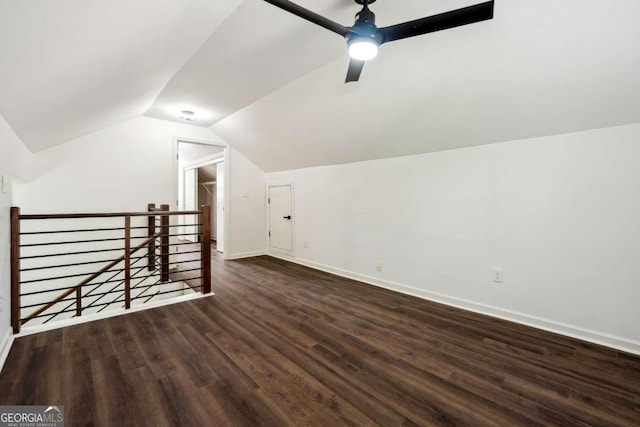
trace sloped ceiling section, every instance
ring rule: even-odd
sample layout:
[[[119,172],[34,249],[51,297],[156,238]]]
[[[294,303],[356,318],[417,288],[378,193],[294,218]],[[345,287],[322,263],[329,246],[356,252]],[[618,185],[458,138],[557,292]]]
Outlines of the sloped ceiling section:
[[[198,119],[193,125],[208,127],[225,117],[271,93],[295,79],[314,70],[339,57],[344,53],[341,40],[328,37],[322,29],[295,19],[283,19],[281,11],[262,1],[250,1],[242,4],[218,29],[182,69],[174,76],[146,114],[155,118],[178,121],[177,113],[182,110],[197,111]]]
[[[0,111],[26,145],[34,152],[65,141],[144,114],[173,76],[238,4],[240,0],[199,0],[177,1],[139,0],[49,0],[27,1],[1,0],[0,8]]]
[[[146,114],[155,118],[178,121],[178,111],[189,110],[197,112],[198,120],[192,124],[198,126],[210,126],[239,110],[259,100],[295,80],[339,58],[347,56],[347,45],[343,38],[275,7],[261,0],[247,0],[218,28],[199,50],[171,80]],[[397,0],[384,0],[375,4],[379,25],[392,24],[427,14],[438,4],[442,4],[443,0],[403,0],[399,8]],[[348,26],[353,24],[355,14],[362,8],[352,0],[295,0],[296,3]],[[337,79],[344,81],[344,75]],[[346,75],[346,66],[342,73]]]
[[[493,20],[383,45],[377,58],[367,63],[359,83],[343,84],[348,62],[346,43],[340,37],[260,0],[50,0],[28,1],[0,0],[0,112],[33,151],[142,115],[176,121],[179,109],[193,109],[198,116],[197,126],[208,126],[266,172],[419,153],[631,123],[640,121],[640,24],[640,0],[496,0]],[[474,4],[483,0],[377,0],[371,7],[381,27]],[[299,4],[350,27],[359,7],[351,0],[294,0]]]
[[[214,125],[212,129],[266,171],[273,171],[421,153],[631,123],[640,121],[640,31],[637,19],[640,14],[640,2],[632,0],[615,1],[497,0],[494,20],[383,45],[377,58],[366,65],[359,83],[344,85],[343,80],[348,59],[346,55],[304,76]],[[461,2],[445,1],[434,12],[459,6]],[[379,0],[372,8],[384,2]]]

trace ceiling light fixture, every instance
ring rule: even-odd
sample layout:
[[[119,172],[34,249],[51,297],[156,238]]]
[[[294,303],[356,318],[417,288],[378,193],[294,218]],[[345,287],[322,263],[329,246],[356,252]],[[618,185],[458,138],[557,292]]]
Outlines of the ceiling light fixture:
[[[349,56],[355,60],[366,61],[370,60],[376,57],[378,52],[378,44],[372,38],[368,37],[360,37],[355,39],[349,43]]]
[[[375,15],[368,7],[377,0],[354,0],[357,4],[362,5],[361,11],[357,14],[354,25],[350,27],[344,26],[288,0],[264,0],[266,2],[337,34],[345,38],[348,44],[349,54],[351,58],[345,82],[351,82],[358,81],[366,61],[375,57],[379,46],[391,42],[488,20],[493,18],[494,10],[494,0],[489,0],[482,3],[469,6],[454,10],[385,27],[378,27],[375,23]]]
[[[378,49],[383,40],[382,34],[375,25],[375,14],[368,9],[368,4],[374,2],[364,0],[360,3],[365,6],[356,16],[356,22],[352,28],[350,33],[346,35],[349,55],[352,59],[360,61],[367,61],[377,57]]]
[[[195,113],[192,111],[187,110],[183,110],[178,114],[178,118],[187,121],[196,121]]]

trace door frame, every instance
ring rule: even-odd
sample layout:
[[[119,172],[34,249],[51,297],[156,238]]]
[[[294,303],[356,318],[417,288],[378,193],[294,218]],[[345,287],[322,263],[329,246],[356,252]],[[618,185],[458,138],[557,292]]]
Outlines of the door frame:
[[[199,191],[197,170],[202,167],[225,162],[224,151],[189,162],[184,163],[181,171],[183,187],[182,191],[183,197],[186,192],[186,183],[185,176],[188,171],[195,170],[196,172],[195,186],[196,198]],[[217,206],[210,206],[211,210],[211,215],[217,215]],[[224,241],[224,229],[222,233],[223,238],[220,246],[218,252],[223,251]],[[179,227],[181,235],[187,233],[186,227]],[[177,218],[180,219],[184,219],[184,215]],[[223,216],[223,219],[226,218],[226,211]],[[180,200],[178,200],[178,207],[180,203]],[[196,206],[196,210],[198,210],[199,206]],[[218,239],[216,239],[216,244],[218,244]]]
[[[216,242],[222,245],[222,251],[223,259],[230,259],[230,243],[232,235],[230,224],[231,209],[230,196],[230,186],[231,166],[230,145],[221,140],[199,140],[191,138],[173,137],[172,164],[172,200],[170,204],[172,210],[178,210],[179,202],[178,198],[179,193],[178,190],[179,182],[178,178],[179,174],[178,168],[179,164],[178,159],[178,146],[179,142],[216,146],[223,147],[223,160],[225,164],[223,177],[224,181],[223,186],[224,190],[223,201],[225,209],[224,221],[222,225],[223,229],[223,242]],[[170,217],[175,219],[175,216]],[[217,153],[212,156],[218,155]]]
[[[266,184],[265,198],[266,214],[267,219],[265,237],[266,235],[266,246],[268,251],[270,251],[294,257],[296,256],[296,233],[295,220],[296,222],[295,205],[295,201],[294,182],[289,181],[287,182],[270,182]],[[291,214],[292,250],[288,251],[283,249],[271,247],[269,234],[271,222],[270,221],[271,217],[269,200],[270,196],[270,187],[281,187],[283,186],[289,186],[291,191]]]
[[[198,179],[197,168],[188,168],[184,167],[180,172],[182,176],[182,200],[178,199],[179,205],[181,201],[183,210],[198,210]],[[198,223],[197,215],[182,215],[177,218],[179,226],[178,229],[178,234],[182,235],[181,238],[198,244],[198,229],[194,226],[184,224],[189,224]],[[193,186],[188,192],[187,177],[187,173],[192,171],[193,179]],[[192,207],[191,203],[187,203],[188,198],[187,194],[191,195],[192,194],[194,198]],[[188,231],[193,231],[193,233],[188,233]]]
[[[191,169],[195,169],[217,163],[224,162],[224,152],[219,152],[221,153],[216,153],[212,155],[201,158],[184,164],[183,167],[184,170]],[[181,142],[186,142],[185,140]]]

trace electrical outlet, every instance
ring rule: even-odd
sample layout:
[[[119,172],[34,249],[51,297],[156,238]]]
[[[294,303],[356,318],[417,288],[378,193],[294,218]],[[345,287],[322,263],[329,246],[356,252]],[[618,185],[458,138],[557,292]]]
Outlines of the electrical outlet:
[[[381,261],[377,261],[376,264],[376,271],[378,272],[382,272],[383,266],[382,262]]]
[[[308,248],[308,241],[306,240],[304,240],[303,244],[304,248]]]
[[[495,283],[500,284],[504,283],[504,272],[502,268],[498,267],[494,267],[493,269],[492,267],[492,282]]]
[[[7,175],[3,174],[1,177],[1,189],[2,193],[6,193],[9,192],[10,180],[9,175]]]

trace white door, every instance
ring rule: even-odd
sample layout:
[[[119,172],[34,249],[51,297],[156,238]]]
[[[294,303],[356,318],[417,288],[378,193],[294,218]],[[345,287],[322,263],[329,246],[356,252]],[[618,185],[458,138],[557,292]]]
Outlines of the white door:
[[[197,203],[197,169],[184,169],[184,210],[191,211],[198,210]],[[185,215],[184,222],[185,220],[184,235],[179,237],[193,242],[197,242],[197,233],[198,231],[197,226],[198,220],[196,215]]]
[[[216,203],[215,212],[212,212],[212,215],[216,215],[216,247],[218,252],[224,252],[224,175],[224,162],[220,162],[216,164]]]
[[[269,218],[269,244],[270,248],[282,251],[293,252],[293,227],[292,204],[292,190],[291,185],[280,185],[278,186],[269,186],[268,196]]]

